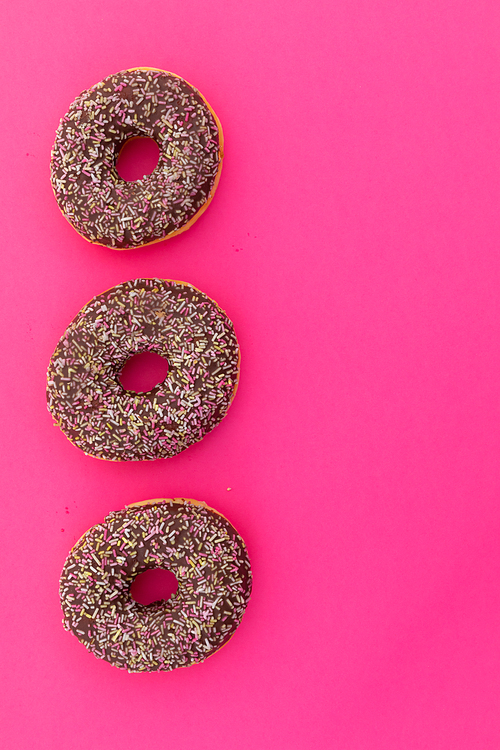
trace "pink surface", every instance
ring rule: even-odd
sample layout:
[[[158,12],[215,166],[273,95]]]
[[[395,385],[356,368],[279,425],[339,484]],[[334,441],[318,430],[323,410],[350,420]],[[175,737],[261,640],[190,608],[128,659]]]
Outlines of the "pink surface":
[[[3,350],[2,619],[2,746],[9,749],[118,750],[140,747],[180,750],[290,750],[312,748],[343,750],[489,750],[500,746],[499,454],[500,278],[499,227],[499,6],[497,0],[337,0],[164,1],[18,0],[2,6],[0,23],[3,178],[0,188]],[[206,439],[173,460],[121,465],[88,459],[53,426],[45,405],[45,370],[53,348],[69,321],[93,295],[137,275],[187,280],[218,301],[234,321],[243,352],[241,387],[225,421]],[[67,552],[78,537],[111,510],[149,497],[181,495],[203,500],[227,516],[246,540],[253,564],[255,591],[239,631],[228,645],[204,664],[168,674],[127,675],[92,657],[61,625],[57,582]],[[188,233],[146,249],[119,253],[85,243],[59,213],[49,184],[49,154],[58,122],[75,96],[110,73],[142,64],[173,70],[200,88],[223,122],[227,148],[220,186],[210,209]]]

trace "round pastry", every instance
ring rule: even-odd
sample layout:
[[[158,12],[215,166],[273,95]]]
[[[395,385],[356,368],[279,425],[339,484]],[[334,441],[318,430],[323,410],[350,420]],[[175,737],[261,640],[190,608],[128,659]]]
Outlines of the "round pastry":
[[[50,361],[47,378],[47,403],[54,420],[70,440],[87,454],[98,458],[116,461],[152,460],[174,456],[201,439],[221,421],[233,400],[238,385],[240,357],[238,344],[232,322],[216,303],[196,288],[183,282],[151,278],[133,280],[118,285],[92,299],[75,317],[60,340]],[[128,359],[141,352],[153,352],[167,359],[169,369],[165,380],[147,393],[128,392],[120,383],[120,373]]]
[[[150,68],[135,68],[112,75],[82,93],[71,105],[58,128],[51,158],[51,180],[56,199],[62,212],[78,233],[91,242],[119,249],[139,247],[171,237],[185,230],[194,223],[205,210],[212,199],[219,180],[223,155],[223,137],[219,120],[203,96],[185,80],[169,72]],[[125,181],[117,174],[116,163],[119,153],[126,141],[140,136],[154,139],[160,150],[158,165],[152,173],[134,182]]]
[[[232,636],[240,623],[251,594],[252,578],[250,563],[244,542],[227,519],[202,503],[181,498],[153,500],[133,505],[108,515],[103,522],[87,531],[76,544],[65,562],[60,581],[60,592],[64,627],[75,635],[95,656],[130,672],[167,671],[201,662],[222,647]],[[168,601],[162,600],[143,606],[131,598],[130,586],[137,575],[150,568],[164,568],[173,572],[179,582],[177,591]]]

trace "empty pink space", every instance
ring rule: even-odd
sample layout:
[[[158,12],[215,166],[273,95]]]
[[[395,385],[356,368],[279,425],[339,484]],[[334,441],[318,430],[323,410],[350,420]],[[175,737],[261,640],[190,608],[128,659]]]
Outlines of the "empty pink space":
[[[500,446],[499,63],[500,7],[496,1],[386,0],[202,2],[198,0],[102,1],[19,0],[0,9],[2,178],[0,182],[2,298],[2,449],[1,746],[7,750],[129,750],[139,747],[185,750],[497,750],[500,745]],[[52,352],[70,320],[97,293],[138,276],[186,280],[217,301],[233,321],[242,350],[241,385],[227,416],[210,435],[175,458],[155,462],[108,463],[85,456],[52,423],[45,404],[45,372]],[[112,510],[152,497],[193,497],[224,513],[247,543],[255,577],[252,600],[233,640],[201,665],[169,673],[128,675],[93,657],[62,625],[57,585],[65,557],[77,539]],[[181,75],[201,90],[223,123],[226,155],[219,188],[209,209],[187,233],[144,249],[119,252],[86,243],[60,214],[49,181],[50,151],[59,120],[77,94],[113,72],[137,66],[159,67]],[[139,173],[154,169],[154,154],[142,153]]]

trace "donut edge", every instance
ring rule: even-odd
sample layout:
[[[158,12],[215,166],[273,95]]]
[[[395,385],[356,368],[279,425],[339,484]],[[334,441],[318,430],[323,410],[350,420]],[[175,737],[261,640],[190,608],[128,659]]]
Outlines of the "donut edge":
[[[241,537],[229,519],[219,511],[213,508],[203,501],[199,501],[192,498],[178,497],[172,498],[156,498],[140,501],[126,505],[124,509],[146,507],[168,503],[184,505],[192,505],[203,508],[220,516],[235,529],[236,533]]]

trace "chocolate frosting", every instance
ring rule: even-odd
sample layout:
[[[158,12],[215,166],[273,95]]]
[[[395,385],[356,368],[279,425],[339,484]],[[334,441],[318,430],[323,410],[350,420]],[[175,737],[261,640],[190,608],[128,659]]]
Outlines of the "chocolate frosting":
[[[202,438],[218,424],[225,415],[235,394],[239,376],[239,347],[231,321],[215,302],[191,285],[181,282],[153,278],[132,280],[118,285],[94,298],[78,313],[61,338],[50,361],[47,378],[47,403],[55,422],[72,442],[87,454],[98,458],[116,461],[152,460],[174,456]],[[146,351],[153,352],[168,359],[169,370],[165,380],[147,393],[137,393],[125,390],[119,380],[122,367],[131,356]]]
[[[166,671],[199,663],[222,647],[234,633],[240,623],[251,594],[252,578],[250,563],[244,542],[226,518],[202,504],[183,499],[150,501],[147,505],[137,505],[109,514],[102,523],[93,527],[81,537],[66,560],[60,580],[60,594],[64,627],[75,635],[95,656],[129,672]],[[171,599],[158,601],[145,606],[131,599],[130,587],[135,577],[149,568],[171,569],[178,580],[178,589]]]
[[[121,249],[142,246],[174,235],[191,225],[207,206],[216,189],[223,158],[223,140],[219,121],[201,94],[183,79],[170,73],[154,69],[139,68],[125,71],[110,76],[84,92],[74,101],[58,127],[51,160],[51,180],[56,199],[64,215],[79,233],[91,242]],[[155,139],[160,149],[159,162],[153,173],[136,182],[127,182],[117,174],[116,161],[121,148],[128,139],[140,136]]]

